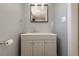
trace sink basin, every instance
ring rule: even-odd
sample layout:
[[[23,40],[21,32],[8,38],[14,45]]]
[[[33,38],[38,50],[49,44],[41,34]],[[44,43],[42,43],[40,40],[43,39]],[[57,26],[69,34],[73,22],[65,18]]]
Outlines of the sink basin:
[[[55,35],[57,34],[49,33],[27,33],[23,34],[20,35]]]

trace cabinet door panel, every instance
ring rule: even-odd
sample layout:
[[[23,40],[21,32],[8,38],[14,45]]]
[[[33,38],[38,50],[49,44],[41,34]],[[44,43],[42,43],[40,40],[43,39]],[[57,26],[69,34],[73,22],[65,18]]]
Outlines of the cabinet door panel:
[[[56,42],[52,40],[45,40],[45,56],[56,56]]]
[[[22,50],[21,54],[24,56],[32,56],[32,41],[24,41],[23,43],[22,41],[22,45],[21,48],[22,46],[21,52]]]
[[[33,46],[33,55],[36,56],[43,56],[44,54],[44,41],[42,40],[34,40],[33,43],[34,43]]]

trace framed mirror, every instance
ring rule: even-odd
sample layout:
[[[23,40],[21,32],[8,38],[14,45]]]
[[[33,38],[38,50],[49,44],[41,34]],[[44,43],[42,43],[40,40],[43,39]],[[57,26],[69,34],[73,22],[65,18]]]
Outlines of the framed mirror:
[[[38,22],[39,23],[44,22],[48,22],[48,18],[47,13],[48,5],[47,4],[41,5],[42,4],[38,5],[35,5],[31,4],[30,7],[30,18],[31,22]]]

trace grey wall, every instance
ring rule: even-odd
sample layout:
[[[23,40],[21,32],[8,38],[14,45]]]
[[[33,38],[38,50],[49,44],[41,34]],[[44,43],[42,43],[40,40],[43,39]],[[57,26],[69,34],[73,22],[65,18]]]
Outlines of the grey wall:
[[[51,29],[51,23],[53,22],[54,18],[54,13],[53,9],[54,11],[53,4],[48,4],[48,23],[31,23],[30,20],[30,4],[25,4],[25,12],[24,10],[25,16],[25,28],[24,32],[30,32],[35,28],[37,32],[52,32],[53,28],[53,25]]]
[[[58,44],[57,49],[58,47],[58,55],[62,55],[66,56],[68,53],[68,47],[67,43],[68,45],[67,40],[67,4],[56,4],[54,5],[55,13],[55,22],[54,20],[55,24],[55,30],[54,30],[57,35],[57,39],[58,43],[56,44]],[[62,22],[63,18],[61,18],[65,16],[66,17],[66,21],[64,22]]]
[[[66,16],[67,18],[67,4],[48,4],[48,23],[30,23],[30,4],[0,4],[0,41],[11,39],[15,40],[14,41],[14,42],[15,43],[10,46],[0,46],[0,55],[7,55],[5,56],[10,55],[18,55],[18,47],[19,37],[20,33],[31,32],[34,27],[38,32],[52,32],[57,34],[58,48],[58,55],[67,55],[67,46],[68,48],[67,43],[67,22],[61,22],[61,17]],[[54,24],[52,27],[52,23]]]
[[[8,56],[12,55],[10,56],[14,55],[12,56],[16,55],[14,56],[18,55],[18,42],[19,38],[18,40],[20,34],[22,31],[21,26],[23,25],[22,22],[22,17],[23,19],[22,14],[22,8],[21,4],[0,4],[0,41],[8,40],[9,39],[13,39],[14,41],[14,43],[10,46],[0,46],[0,57],[1,55],[4,56],[5,55],[6,56],[10,55]]]

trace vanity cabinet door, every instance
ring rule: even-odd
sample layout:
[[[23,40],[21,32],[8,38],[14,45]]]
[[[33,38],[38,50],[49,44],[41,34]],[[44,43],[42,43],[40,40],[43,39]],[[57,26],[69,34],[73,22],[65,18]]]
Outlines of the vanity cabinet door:
[[[45,47],[44,51],[45,49],[45,56],[56,56],[56,42],[52,40],[45,40],[44,44],[46,45],[44,45]]]
[[[22,47],[21,51],[21,55],[24,56],[32,56],[32,39],[31,41],[25,40],[27,41],[22,41],[22,42],[21,45],[22,43],[21,49]]]
[[[33,56],[44,56],[44,41],[42,40],[33,40]]]

